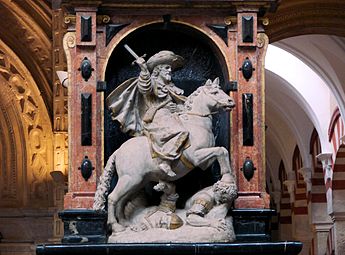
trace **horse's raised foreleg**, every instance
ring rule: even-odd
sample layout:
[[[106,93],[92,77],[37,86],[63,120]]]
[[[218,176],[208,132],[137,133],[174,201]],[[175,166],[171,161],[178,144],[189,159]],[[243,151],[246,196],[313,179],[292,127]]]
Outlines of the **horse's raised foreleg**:
[[[230,167],[229,155],[228,151],[223,147],[213,147],[209,148],[205,148],[197,150],[194,152],[192,160],[193,164],[197,166],[205,164],[208,166],[212,164],[214,160],[218,160],[221,170],[221,174],[224,175],[225,173],[229,173],[233,175],[233,172],[231,166]]]
[[[120,177],[114,189],[110,195],[108,197],[108,224],[111,225],[112,231],[113,233],[120,232],[126,229],[125,228],[125,227],[119,224],[116,219],[115,215],[123,215],[123,213],[117,213],[115,212],[115,208],[117,208],[117,210],[122,210],[125,208],[119,208],[116,206],[120,201],[131,189],[134,186],[133,181],[133,177],[132,179],[130,175],[125,175]]]

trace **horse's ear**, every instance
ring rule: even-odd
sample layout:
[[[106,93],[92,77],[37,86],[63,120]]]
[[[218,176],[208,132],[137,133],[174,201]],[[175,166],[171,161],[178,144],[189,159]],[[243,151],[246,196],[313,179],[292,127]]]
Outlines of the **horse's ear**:
[[[214,79],[213,84],[219,86],[219,77],[218,77]]]
[[[208,79],[205,84],[205,86],[211,86],[212,84],[212,83],[211,79]]]

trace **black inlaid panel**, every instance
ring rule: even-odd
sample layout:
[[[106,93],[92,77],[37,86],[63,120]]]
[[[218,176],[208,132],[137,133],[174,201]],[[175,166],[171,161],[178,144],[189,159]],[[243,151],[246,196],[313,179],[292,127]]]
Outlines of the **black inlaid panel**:
[[[243,145],[246,146],[253,146],[254,142],[253,131],[253,94],[249,93],[244,93],[246,94],[242,94],[242,104],[243,124]]]
[[[242,41],[248,43],[252,43],[253,41],[253,16],[242,16]]]
[[[88,146],[92,145],[92,95],[89,93],[85,93],[81,94],[81,140],[82,146]]]
[[[92,17],[90,16],[81,16],[81,41],[84,42],[88,42],[92,41]]]

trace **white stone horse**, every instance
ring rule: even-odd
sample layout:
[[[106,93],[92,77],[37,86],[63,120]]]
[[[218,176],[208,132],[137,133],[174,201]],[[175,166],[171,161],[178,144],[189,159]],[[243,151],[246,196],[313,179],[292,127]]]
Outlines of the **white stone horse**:
[[[127,141],[117,150],[110,157],[104,171],[100,179],[95,198],[94,210],[100,210],[104,209],[107,192],[110,186],[111,179],[116,171],[118,176],[118,182],[114,189],[108,197],[108,224],[111,225],[113,233],[123,231],[125,219],[124,212],[124,207],[131,195],[143,187],[150,181],[157,181],[162,180],[170,182],[178,179],[184,176],[195,167],[206,169],[217,159],[221,169],[221,174],[228,173],[233,174],[230,164],[228,151],[223,147],[215,147],[215,140],[212,130],[212,115],[221,110],[230,111],[235,105],[232,98],[227,95],[219,86],[219,80],[217,77],[214,81],[208,80],[205,85],[200,87],[188,97],[185,106],[186,110],[179,116],[184,126],[189,132],[189,138],[190,146],[183,151],[181,158],[172,163],[172,168],[176,176],[170,177],[158,168],[158,160],[152,158],[150,146],[149,142],[146,136],[141,136],[132,138]]]

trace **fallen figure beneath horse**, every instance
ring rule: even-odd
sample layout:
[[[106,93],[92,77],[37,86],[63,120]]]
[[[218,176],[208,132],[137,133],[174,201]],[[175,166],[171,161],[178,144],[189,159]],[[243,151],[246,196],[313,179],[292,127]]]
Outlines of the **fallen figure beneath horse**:
[[[234,107],[233,99],[224,92],[219,85],[219,80],[217,77],[214,81],[208,80],[205,85],[200,87],[188,97],[184,105],[184,110],[175,114],[189,134],[188,138],[189,146],[184,149],[181,156],[172,162],[171,167],[176,176],[170,176],[161,171],[159,166],[160,162],[158,158],[153,158],[151,152],[150,141],[147,136],[140,136],[134,137],[125,142],[122,146],[111,155],[107,163],[96,192],[94,209],[101,210],[105,208],[106,196],[109,189],[111,180],[116,172],[118,177],[118,181],[114,189],[108,196],[108,223],[111,227],[113,236],[119,235],[121,231],[125,233],[131,223],[127,219],[131,217],[126,214],[125,209],[129,201],[133,200],[133,196],[145,186],[148,182],[152,181],[170,183],[182,177],[196,167],[203,169],[207,169],[216,159],[219,163],[222,177],[227,176],[227,184],[231,186],[231,190],[227,195],[232,199],[226,199],[226,212],[237,192],[235,177],[230,165],[229,156],[228,151],[223,147],[215,147],[215,140],[212,130],[212,115],[222,110],[229,111]],[[221,200],[212,198],[212,196],[206,192],[206,202],[201,199],[197,200],[202,203],[197,206],[204,206],[207,210],[207,198],[210,198],[216,204],[220,204]],[[183,224],[187,223],[192,226],[194,222],[203,222],[200,218],[194,221],[187,216],[186,220],[182,220]],[[213,196],[219,197],[217,192],[213,192]],[[155,186],[158,190],[160,185]],[[213,227],[212,224],[207,227]]]

